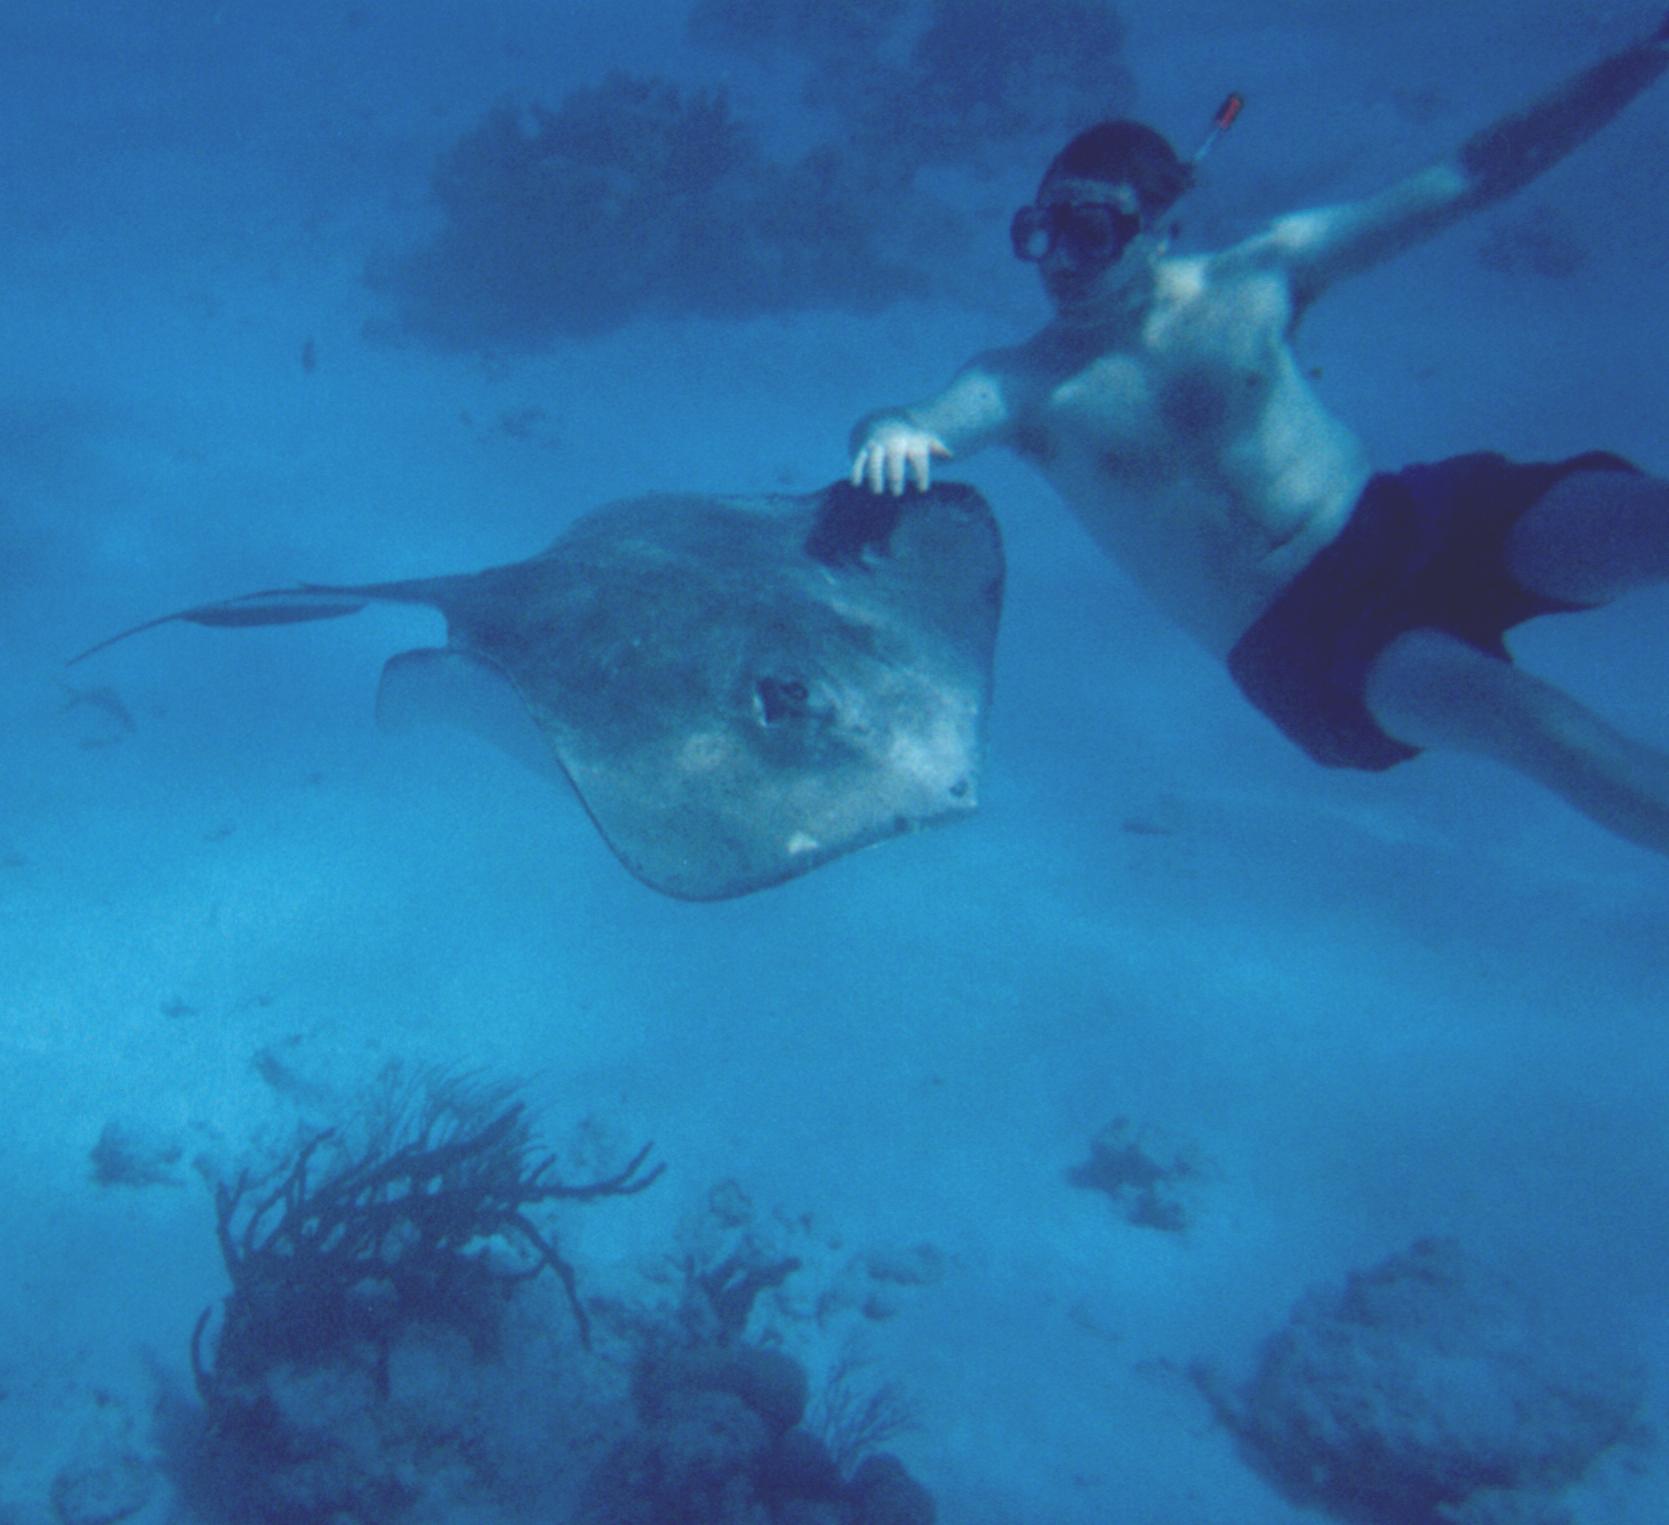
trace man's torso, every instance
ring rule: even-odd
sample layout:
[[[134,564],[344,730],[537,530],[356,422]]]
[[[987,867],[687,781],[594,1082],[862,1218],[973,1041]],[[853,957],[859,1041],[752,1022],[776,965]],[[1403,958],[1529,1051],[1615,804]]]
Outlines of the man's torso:
[[[1322,406],[1301,373],[1288,343],[1293,311],[1284,279],[1266,271],[1224,273],[1224,261],[1167,260],[1158,267],[1155,297],[1139,315],[1094,328],[1055,322],[1027,343],[991,358],[1015,396],[1013,444],[1049,478],[1095,538],[1173,618],[1220,655],[1343,525],[1369,473],[1359,441]]]

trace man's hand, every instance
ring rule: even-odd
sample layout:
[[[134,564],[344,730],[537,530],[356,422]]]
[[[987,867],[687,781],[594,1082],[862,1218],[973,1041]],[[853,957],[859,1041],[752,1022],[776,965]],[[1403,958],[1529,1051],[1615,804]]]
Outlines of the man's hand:
[[[952,453],[940,438],[928,431],[903,421],[894,419],[878,423],[855,454],[850,475],[851,485],[879,493],[884,490],[896,496],[903,493],[907,479],[923,492],[931,488],[931,462],[933,458],[949,459]]]

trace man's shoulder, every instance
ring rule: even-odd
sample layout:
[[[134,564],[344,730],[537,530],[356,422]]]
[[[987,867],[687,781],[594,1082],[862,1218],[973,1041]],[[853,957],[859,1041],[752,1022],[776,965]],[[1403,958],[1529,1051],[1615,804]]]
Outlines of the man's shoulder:
[[[1245,281],[1289,278],[1294,262],[1315,233],[1317,225],[1327,217],[1330,208],[1283,215],[1223,248],[1200,254],[1167,258],[1166,265],[1176,267],[1179,277],[1192,282],[1197,289],[1219,289]]]
[[[1283,256],[1279,241],[1266,232],[1214,253],[1166,260],[1159,288],[1157,304],[1179,314],[1191,309],[1203,315],[1234,313],[1245,319],[1258,312],[1284,321],[1292,301],[1293,267]]]

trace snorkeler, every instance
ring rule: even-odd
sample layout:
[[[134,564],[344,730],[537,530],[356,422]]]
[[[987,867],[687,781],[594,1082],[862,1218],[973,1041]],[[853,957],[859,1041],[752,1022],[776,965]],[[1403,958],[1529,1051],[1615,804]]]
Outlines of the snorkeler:
[[[1167,250],[1166,212],[1191,183],[1192,170],[1155,131],[1131,122],[1100,123],[1071,140],[1047,168],[1036,200],[1013,218],[1014,254],[1036,264],[1057,316],[1028,341],[977,356],[934,398],[867,416],[853,432],[852,482],[877,492],[929,486],[933,461],[1002,442],[1048,477],[1095,538],[1184,627],[1222,658],[1248,698],[1321,764],[1381,771],[1430,747],[1485,754],[1537,781],[1616,834],[1669,854],[1669,755],[1623,735],[1567,694],[1512,665],[1501,635],[1534,615],[1587,609],[1669,575],[1669,485],[1601,452],[1535,465],[1479,453],[1375,475],[1356,436],[1321,405],[1290,348],[1297,323],[1333,282],[1368,269],[1522,187],[1588,139],[1669,68],[1669,17],[1654,32],[1466,141],[1454,156],[1361,201],[1288,214],[1241,243],[1214,254],[1178,257]]]

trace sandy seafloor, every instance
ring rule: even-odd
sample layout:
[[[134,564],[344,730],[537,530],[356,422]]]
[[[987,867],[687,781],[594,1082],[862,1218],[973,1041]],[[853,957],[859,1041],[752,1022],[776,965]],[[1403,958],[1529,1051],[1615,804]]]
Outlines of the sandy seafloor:
[[[9,215],[0,255],[0,1505],[37,1505],[87,1426],[115,1405],[143,1431],[159,1370],[183,1385],[191,1322],[224,1289],[207,1194],[196,1180],[132,1191],[94,1185],[88,1151],[112,1118],[229,1159],[294,1116],[251,1060],[276,1043],[313,1082],[351,1089],[393,1057],[526,1077],[553,1137],[593,1117],[622,1141],[653,1138],[670,1171],[651,1193],[564,1219],[563,1242],[584,1277],[619,1285],[720,1179],[858,1246],[935,1245],[948,1269],[867,1333],[873,1359],[916,1397],[922,1424],[897,1447],[955,1525],[1293,1521],[1179,1373],[1200,1357],[1239,1371],[1301,1293],[1433,1234],[1454,1235],[1566,1309],[1575,1338],[1634,1342],[1652,1372],[1642,1419],[1663,1428],[1669,1231],[1669,868],[1486,765],[1428,758],[1383,777],[1329,776],[1305,763],[1089,544],[1044,486],[1003,458],[958,468],[990,495],[1006,534],[1009,580],[981,812],[732,904],[675,904],[628,877],[574,806],[465,737],[378,734],[369,707],[381,660],[440,633],[432,616],[376,609],[344,622],[243,634],[171,626],[65,675],[62,659],[114,629],[185,604],[288,581],[381,578],[486,565],[530,553],[591,505],[650,490],[809,490],[843,470],[845,431],[862,410],[936,387],[960,357],[1041,319],[1026,272],[999,264],[988,304],[718,321],[649,321],[499,365],[367,341],[363,258],[420,201],[426,157],[497,97],[563,89],[615,65],[666,68],[677,36],[644,7],[431,7],[376,58],[332,54],[337,34],[308,12],[283,26],[230,3],[146,47],[128,6],[21,7],[6,59]],[[1332,296],[1307,329],[1304,357],[1386,464],[1487,445],[1531,456],[1603,445],[1667,469],[1663,179],[1669,100],[1661,91],[1532,193],[1572,211],[1590,259],[1572,279],[1484,269],[1469,227]],[[1371,188],[1645,20],[1650,8],[1592,7],[1529,23],[1513,8],[1201,4],[1128,6],[1141,105],[1182,135],[1230,82],[1260,104],[1217,158],[1218,220]],[[1517,652],[1643,734],[1669,744],[1669,596],[1647,593],[1592,618],[1523,631]],[[1184,1235],[1137,1229],[1062,1174],[1118,1115],[1187,1143],[1211,1164]],[[1661,1522],[1669,1464],[1649,1437],[1571,1495],[1582,1522]],[[66,707],[66,681],[115,688],[138,728],[109,746],[95,711]],[[188,34],[229,77],[181,107],[169,51]],[[1447,104],[1417,131],[1378,109],[1393,84],[1429,84]],[[495,422],[529,406],[546,410],[531,439]],[[221,56],[195,28],[250,29]],[[1011,192],[990,190],[994,248]]]

